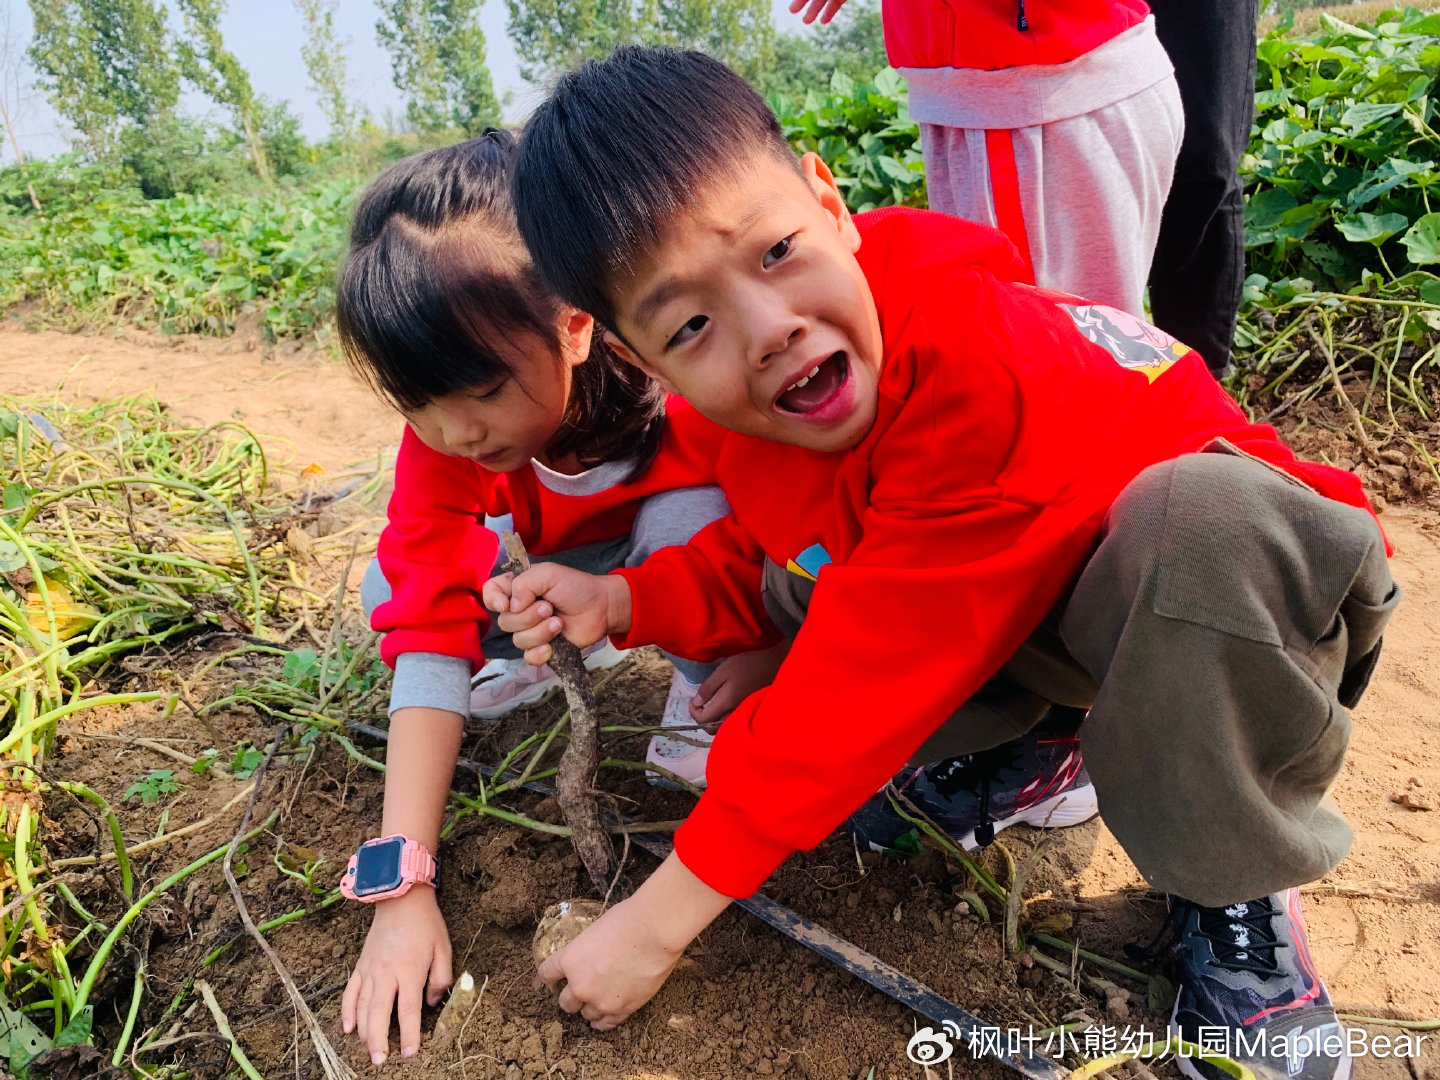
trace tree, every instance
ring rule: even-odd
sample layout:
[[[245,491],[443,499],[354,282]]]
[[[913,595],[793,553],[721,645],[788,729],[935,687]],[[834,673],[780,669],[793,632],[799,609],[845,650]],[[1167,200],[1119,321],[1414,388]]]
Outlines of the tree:
[[[244,134],[257,173],[263,182],[271,184],[274,178],[260,134],[260,119],[255,96],[248,74],[233,53],[225,47],[219,21],[225,10],[226,0],[177,0],[189,39],[179,43],[180,62],[185,76],[215,101],[230,109]]]
[[[154,0],[29,0],[35,28],[29,56],[39,75],[38,81],[55,110],[74,125],[94,152],[103,152],[125,124],[142,125],[173,112],[179,95],[180,72],[171,58],[169,33],[164,12]]]
[[[486,58],[486,43],[479,19],[479,0],[378,0],[382,16],[376,23],[377,36],[390,53],[395,86],[407,97],[407,117],[419,130],[434,131],[457,127],[473,135],[487,125],[500,122],[500,112]]]
[[[698,49],[724,61],[754,82],[773,64],[775,35],[768,0],[507,0],[510,36],[520,57],[522,76],[537,83],[560,71],[572,68],[585,59],[606,56],[617,44],[638,43]]]
[[[15,39],[12,33],[10,4],[6,0],[3,17],[0,21],[0,123],[12,148],[20,175],[26,179],[27,191],[35,211],[43,210],[33,184],[29,182],[25,158],[16,128],[27,95],[22,80],[22,68]]]
[[[311,85],[317,94],[329,125],[332,139],[343,144],[353,139],[360,116],[347,94],[347,64],[344,49],[345,43],[338,38],[334,25],[334,16],[339,0],[295,0],[295,4],[306,24],[306,39],[300,50],[311,80]]]
[[[763,92],[782,94],[802,103],[810,89],[826,92],[836,71],[859,81],[869,82],[887,65],[880,11],[876,0],[851,0],[832,24],[779,34],[775,47],[775,64],[756,83]]]

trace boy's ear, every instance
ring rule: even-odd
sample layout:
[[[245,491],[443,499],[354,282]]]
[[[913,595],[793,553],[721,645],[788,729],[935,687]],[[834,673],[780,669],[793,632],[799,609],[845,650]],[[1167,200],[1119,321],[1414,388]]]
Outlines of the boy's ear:
[[[861,242],[859,234],[832,173],[819,155],[808,151],[801,159],[800,163],[803,176],[809,184],[826,212],[831,215],[842,238],[852,252],[858,251]]]
[[[567,308],[561,318],[560,331],[564,358],[571,367],[583,362],[588,358],[595,326],[594,319],[589,314],[574,308]]]
[[[645,361],[637,354],[613,331],[606,328],[603,332],[603,339],[607,347],[620,359],[638,368],[655,381],[668,393],[677,393],[674,387],[652,366]]]

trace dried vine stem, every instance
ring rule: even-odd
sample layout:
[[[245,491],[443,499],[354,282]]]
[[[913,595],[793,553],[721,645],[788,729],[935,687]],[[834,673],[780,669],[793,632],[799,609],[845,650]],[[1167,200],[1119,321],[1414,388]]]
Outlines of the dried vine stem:
[[[356,1080],[356,1074],[340,1056],[324,1032],[282,960],[254,923],[233,870],[233,859],[250,821],[266,773],[285,731],[284,726],[276,732],[269,745],[265,758],[256,773],[242,821],[223,857],[222,870],[244,928],[269,960],[290,998],[298,1018],[308,1032],[327,1080]]]
[[[615,852],[601,818],[593,787],[598,767],[598,726],[595,718],[593,692],[579,647],[562,637],[553,640],[550,665],[560,679],[569,709],[570,737],[561,759],[556,779],[557,801],[571,832],[572,842],[599,895],[609,894],[616,870]],[[530,568],[528,556],[521,537],[507,529],[502,538],[506,555],[504,571],[519,574]]]

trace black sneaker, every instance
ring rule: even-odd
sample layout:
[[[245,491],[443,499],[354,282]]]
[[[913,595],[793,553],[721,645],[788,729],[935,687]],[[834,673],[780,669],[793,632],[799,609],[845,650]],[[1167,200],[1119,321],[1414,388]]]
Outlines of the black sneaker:
[[[1260,1080],[1347,1080],[1352,1071],[1345,1033],[1310,956],[1297,888],[1254,901],[1216,908],[1201,907],[1183,899],[1171,897],[1170,931],[1175,934],[1178,992],[1170,1024],[1172,1035],[1246,1064]],[[1180,1071],[1197,1080],[1222,1080],[1226,1075],[1217,1067],[1195,1057],[1180,1057]]]
[[[1079,747],[1077,710],[1056,710],[1022,738],[993,749],[904,770],[849,818],[845,825],[862,846],[874,851],[912,854],[918,850],[918,830],[895,811],[892,796],[903,806],[915,808],[966,850],[974,850],[989,843],[998,832],[1019,823],[1042,827],[1065,827],[1087,821],[1099,812],[1095,792],[1083,765]]]

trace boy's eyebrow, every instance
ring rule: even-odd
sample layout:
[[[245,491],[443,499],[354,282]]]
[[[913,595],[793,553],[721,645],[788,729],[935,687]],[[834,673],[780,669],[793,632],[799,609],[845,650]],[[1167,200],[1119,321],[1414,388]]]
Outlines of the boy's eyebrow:
[[[634,316],[636,324],[642,329],[646,329],[662,307],[684,288],[684,283],[678,278],[672,276],[665,279],[637,302]]]
[[[688,285],[686,280],[672,276],[666,278],[641,298],[635,305],[634,320],[639,327],[647,330],[651,321],[663,306]],[[748,231],[761,219],[785,201],[779,192],[768,192],[762,196],[729,227],[716,229],[719,235],[728,241],[734,241]]]

